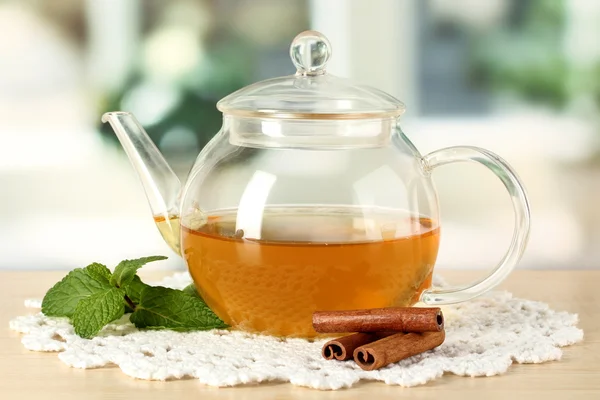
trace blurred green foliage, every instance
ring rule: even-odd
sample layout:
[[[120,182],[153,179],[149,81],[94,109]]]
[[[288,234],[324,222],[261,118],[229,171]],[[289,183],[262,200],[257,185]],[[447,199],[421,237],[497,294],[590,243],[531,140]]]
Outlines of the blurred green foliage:
[[[252,78],[254,58],[255,54],[251,44],[237,37],[230,35],[208,43],[203,56],[206,61],[189,73],[168,83],[179,93],[180,99],[175,106],[165,113],[157,123],[144,127],[154,142],[158,144],[166,133],[175,128],[183,128],[195,133],[198,139],[199,148],[203,148],[214,135],[219,131],[222,121],[222,114],[216,109],[216,103],[223,97],[250,83]],[[101,105],[100,114],[109,111],[132,111],[124,109],[123,101],[134,88],[148,81],[142,67],[138,66],[124,85],[116,92],[106,93]],[[108,124],[100,124],[98,128],[104,138],[117,144],[117,138]]]
[[[512,14],[508,16],[510,23],[481,35],[476,35],[472,56],[471,69],[472,75],[486,82],[496,91],[513,93],[528,102],[542,104],[555,108],[562,108],[568,103],[570,95],[569,80],[571,73],[568,60],[560,47],[566,22],[565,4],[563,0],[541,1],[522,0],[513,3]]]

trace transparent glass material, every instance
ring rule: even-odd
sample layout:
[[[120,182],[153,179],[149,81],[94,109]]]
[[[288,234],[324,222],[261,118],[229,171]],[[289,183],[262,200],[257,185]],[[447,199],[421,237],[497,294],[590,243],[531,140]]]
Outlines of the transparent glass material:
[[[250,147],[232,144],[230,131],[224,130],[217,135],[210,147],[202,152],[188,179],[182,204],[181,223],[182,227],[181,248],[192,276],[205,300],[226,322],[249,330],[281,335],[312,336],[311,316],[314,310],[406,306],[416,303],[422,291],[431,285],[431,276],[438,250],[439,232],[437,200],[433,184],[421,164],[421,158],[399,130],[395,128],[386,133],[382,146],[355,146],[348,148],[312,149],[276,146]]]
[[[133,115],[124,112],[108,113],[102,119],[111,124],[141,178],[158,228],[166,241],[183,257],[199,292],[212,309],[233,328],[284,336],[315,337],[311,322],[312,313],[317,310],[358,309],[412,305],[419,301],[436,305],[468,300],[497,286],[516,265],[525,248],[529,232],[529,208],[526,194],[515,172],[500,157],[486,150],[472,147],[447,148],[422,156],[397,126],[402,103],[373,89],[365,91],[368,95],[353,97],[363,89],[347,84],[345,92],[329,82],[324,68],[331,51],[327,40],[313,31],[301,34],[293,42],[290,54],[299,72],[294,76],[244,89],[220,104],[225,115],[222,129],[200,153],[183,187]],[[515,210],[515,227],[512,241],[506,253],[487,278],[471,285],[440,290],[430,286],[441,234],[437,195],[430,175],[438,167],[452,162],[474,162],[489,168],[506,186]],[[323,90],[308,94],[292,84],[296,79]],[[268,91],[279,84],[277,92]]]
[[[467,300],[489,290],[506,277],[521,256],[526,244],[529,228],[529,212],[524,191],[515,174],[505,162],[488,151],[471,147],[443,149],[422,158],[401,131],[395,127],[387,136],[388,140],[383,146],[315,150],[274,147],[253,148],[231,144],[231,133],[224,129],[200,156],[189,178],[182,206],[182,250],[194,279],[206,301],[228,322],[252,330],[284,335],[311,336],[310,317],[314,310],[345,308],[367,308],[411,305],[420,299],[427,304],[444,304]],[[475,161],[491,169],[502,181],[509,191],[515,208],[515,232],[509,250],[489,277],[469,287],[457,289],[429,289],[439,243],[439,219],[437,198],[430,174],[433,169],[443,164],[460,161]],[[211,244],[211,235],[219,238]],[[346,260],[344,252],[354,257]]]
[[[180,253],[179,242],[179,220],[172,217],[179,214],[181,184],[177,176],[162,155],[143,128],[132,114],[125,112],[110,112],[102,115],[102,122],[110,124],[123,147],[131,163],[138,173],[159,231],[167,243],[176,253]]]
[[[217,108],[226,114],[250,117],[268,117],[296,119],[354,119],[396,117],[403,113],[405,109],[404,104],[392,96],[378,89],[358,84],[350,80],[334,76],[326,73],[326,65],[332,53],[329,41],[320,33],[313,31],[300,33],[294,40],[290,48],[290,56],[298,71],[295,75],[280,77],[259,82],[241,89],[218,101]]]

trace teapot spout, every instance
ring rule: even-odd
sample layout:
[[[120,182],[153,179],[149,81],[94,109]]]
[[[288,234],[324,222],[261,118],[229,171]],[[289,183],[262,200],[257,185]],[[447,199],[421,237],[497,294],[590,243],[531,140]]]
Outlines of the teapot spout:
[[[155,222],[164,239],[176,253],[180,255],[179,212],[179,206],[181,187],[180,181],[156,146],[134,116],[130,113],[124,112],[107,112],[102,117],[102,122],[110,124],[123,147],[132,164],[140,178],[153,214]]]

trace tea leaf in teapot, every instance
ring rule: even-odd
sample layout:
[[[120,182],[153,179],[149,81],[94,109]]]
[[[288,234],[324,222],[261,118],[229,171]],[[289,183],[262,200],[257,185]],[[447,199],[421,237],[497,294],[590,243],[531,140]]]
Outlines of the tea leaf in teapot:
[[[148,286],[142,290],[139,304],[137,306],[135,312],[131,315],[130,320],[137,328],[164,329],[164,328],[181,331],[198,330],[205,330],[219,328],[226,328],[227,326],[223,321],[219,319],[199,296],[191,295],[180,290],[171,289],[163,287],[156,287]]]
[[[86,267],[75,269],[69,273],[60,281],[53,286],[46,294],[42,302],[42,313],[48,316],[65,317],[71,317],[75,311],[77,304],[82,300],[97,293],[100,293],[113,287],[109,282],[110,272],[103,264],[93,263]]]
[[[84,338],[90,338],[94,336],[107,324],[123,316],[124,314],[124,290],[117,288],[110,288],[92,295],[78,302],[72,319],[73,326],[76,334]]]
[[[122,288],[128,285],[134,278],[137,272],[137,270],[144,266],[147,263],[166,259],[169,257],[161,256],[150,256],[137,259],[129,260],[124,260],[119,263],[116,267],[110,281],[112,284]]]

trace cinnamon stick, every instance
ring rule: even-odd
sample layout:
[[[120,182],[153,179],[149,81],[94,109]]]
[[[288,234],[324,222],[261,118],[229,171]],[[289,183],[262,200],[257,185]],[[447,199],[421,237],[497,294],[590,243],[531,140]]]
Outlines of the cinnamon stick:
[[[341,361],[349,360],[353,358],[354,350],[359,347],[364,345],[397,333],[398,332],[377,332],[375,333],[358,333],[331,340],[324,344],[322,351],[322,356],[326,359],[330,360],[335,359]]]
[[[410,333],[398,333],[368,344],[362,346],[355,349],[353,354],[355,362],[364,370],[369,371],[381,368],[389,364],[394,363],[412,356],[432,349],[442,344],[445,338],[445,331],[438,332]]]
[[[332,311],[318,311],[313,314],[313,326],[316,332],[323,333],[346,332],[380,332],[385,331],[408,332],[439,332],[443,330],[444,324],[443,314],[439,308],[398,307],[394,308],[386,308],[362,310]]]

